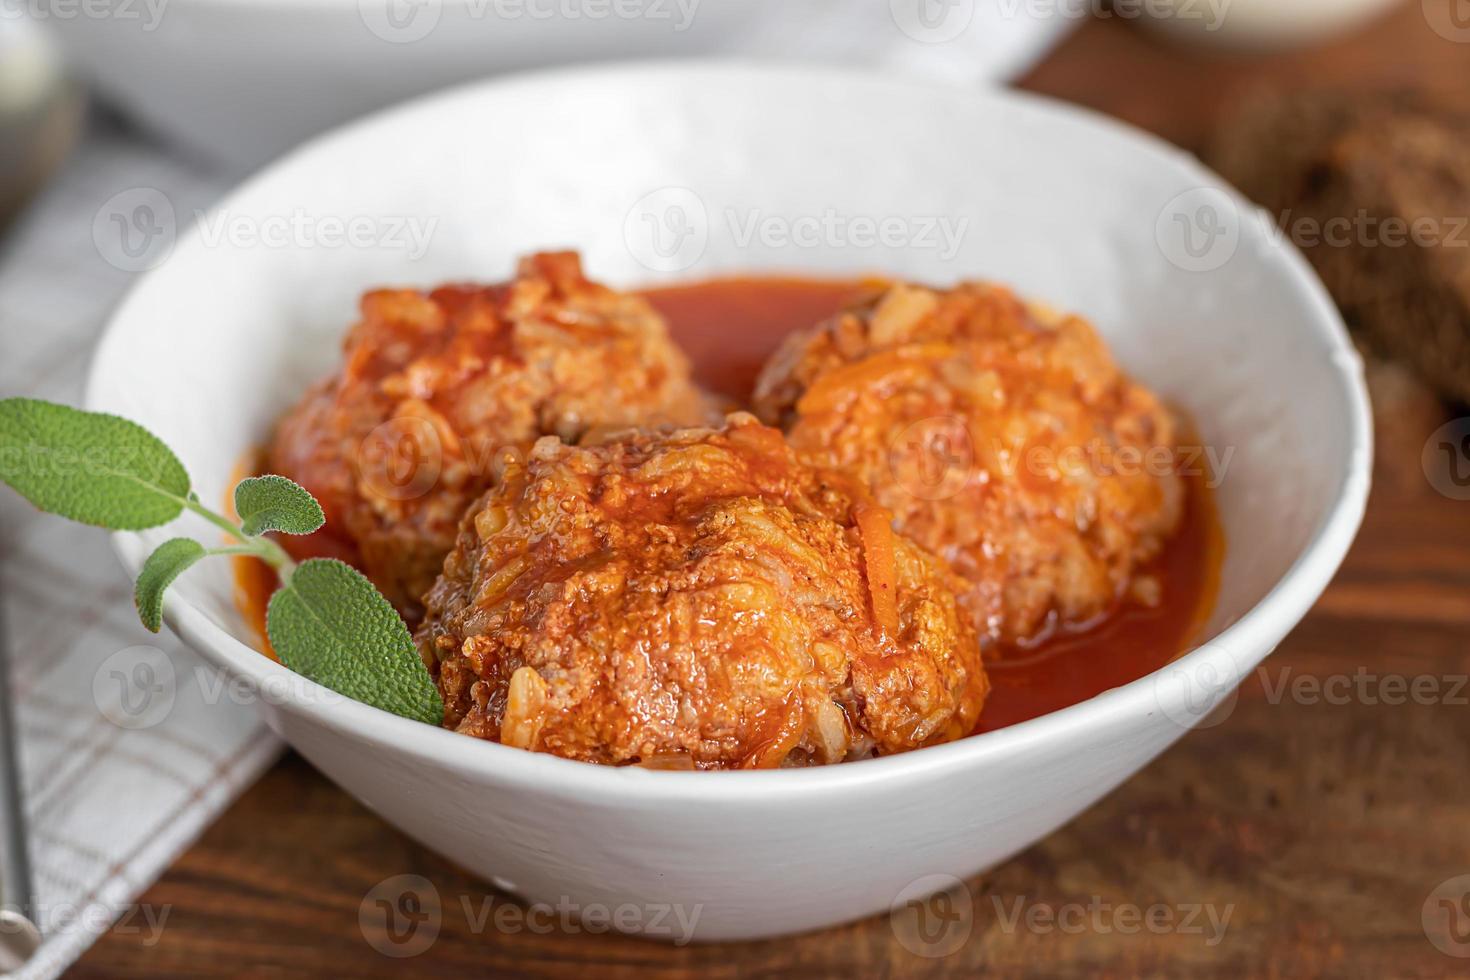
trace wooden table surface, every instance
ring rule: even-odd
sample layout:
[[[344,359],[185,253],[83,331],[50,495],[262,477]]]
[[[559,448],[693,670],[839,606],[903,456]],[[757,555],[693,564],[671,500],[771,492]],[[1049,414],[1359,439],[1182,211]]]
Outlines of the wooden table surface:
[[[77,976],[333,975],[656,976],[987,976],[1417,977],[1470,976],[1470,961],[1442,954],[1428,939],[1420,914],[1435,887],[1470,870],[1470,692],[1461,686],[1470,668],[1470,504],[1437,494],[1420,470],[1420,449],[1436,426],[1458,413],[1399,378],[1380,399],[1378,476],[1365,527],[1341,574],[1309,617],[1246,685],[1226,722],[1195,732],[1077,821],[969,886],[968,938],[952,955],[929,957],[909,951],[886,916],[809,936],[754,944],[677,948],[609,935],[474,928],[487,888],[386,825],[290,754],[240,799],[140,900],[170,910],[160,940],[150,945],[144,932],[114,928],[78,963]],[[1324,48],[1265,56],[1225,56],[1170,44],[1117,19],[1088,23],[1027,79],[1024,87],[1097,107],[1193,149],[1201,147],[1220,112],[1253,85],[1326,83],[1368,88],[1411,82],[1470,83],[1470,44],[1451,43],[1429,29],[1419,0],[1407,0],[1401,10],[1367,31]],[[363,896],[385,877],[424,874],[441,895],[444,912],[438,941],[415,959],[389,959],[370,948],[358,926]],[[1126,914],[1166,906],[1181,926],[1194,905],[1203,929],[1140,930]],[[1395,704],[1396,677],[1437,687],[1428,703]],[[1026,927],[1049,909],[1069,928]],[[1213,946],[1208,914],[1229,923]]]

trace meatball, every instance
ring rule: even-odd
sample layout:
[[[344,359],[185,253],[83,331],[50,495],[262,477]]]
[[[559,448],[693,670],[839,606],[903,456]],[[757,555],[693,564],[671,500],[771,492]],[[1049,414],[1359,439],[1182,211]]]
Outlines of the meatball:
[[[972,729],[989,688],[974,634],[957,607],[955,577],[926,551],[893,533],[890,516],[854,484],[802,465],[777,431],[736,413],[722,427],[627,433],[597,444],[574,446],[543,438],[525,460],[507,457],[503,476],[466,517],[441,578],[427,597],[427,615],[416,638],[445,699],[447,726],[470,735],[582,761],[673,768],[749,768],[832,763],[875,753],[897,752],[960,737]]]
[[[793,447],[815,466],[842,470],[867,483],[881,505],[894,511],[897,529],[942,557],[970,583],[960,600],[990,653],[1034,644],[1059,628],[1081,628],[1109,612],[1131,591],[1148,596],[1150,582],[1131,582],[1140,565],[1155,557],[1181,520],[1183,489],[1176,467],[1176,421],[1157,397],[1122,374],[1094,329],[1085,320],[1026,306],[1005,288],[969,283],[946,292],[890,283],[824,323],[791,336],[766,366],[757,383],[754,406],[764,421],[784,428]]]
[[[662,423],[693,424],[707,420],[708,407],[690,379],[688,363],[669,338],[663,321],[643,299],[588,282],[574,253],[553,253],[523,259],[515,281],[494,286],[447,286],[428,292],[402,289],[370,291],[361,302],[361,319],[346,338],[341,370],[319,384],[280,422],[269,453],[268,468],[308,487],[324,505],[329,531],[299,546],[302,551],[334,553],[360,567],[411,622],[421,613],[421,597],[433,583],[467,506],[490,484],[492,460],[505,447],[526,450],[541,435],[575,439],[596,427]]]

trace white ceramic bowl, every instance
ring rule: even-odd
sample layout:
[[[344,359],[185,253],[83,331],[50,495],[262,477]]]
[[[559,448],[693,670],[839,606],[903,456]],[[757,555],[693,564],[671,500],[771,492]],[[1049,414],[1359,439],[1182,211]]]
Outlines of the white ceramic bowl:
[[[1009,78],[1020,72],[1078,19],[1024,3],[1003,5],[967,0],[936,4],[931,0],[571,0],[122,0],[94,11],[90,0],[30,0],[29,5],[57,31],[74,61],[111,99],[160,132],[218,161],[238,166],[259,164],[321,130],[383,105],[466,80],[500,73],[603,59],[735,54],[892,67],[930,76],[977,81]]]
[[[603,768],[527,753],[413,723],[328,694],[257,654],[234,606],[225,565],[202,565],[185,576],[167,606],[167,621],[211,663],[272,693],[262,707],[271,726],[326,774],[402,830],[473,871],[534,901],[699,907],[698,939],[740,939],[811,929],[879,911],[926,874],[970,875],[993,865],[1064,824],[1169,746],[1265,657],[1311,606],[1338,566],[1359,522],[1367,493],[1371,432],[1360,366],[1327,295],[1297,253],[1256,213],[1183,153],[1085,111],[1013,93],[974,93],[835,71],[657,64],[542,74],[466,88],[412,104],[328,136],[268,169],[224,201],[205,232],[190,232],[119,308],[95,358],[88,404],[142,421],[179,451],[205,500],[222,499],[235,464],[312,379],[330,369],[359,291],[372,285],[505,276],[518,253],[552,244],[581,247],[591,273],[621,285],[756,270],[825,274],[884,270],[939,282],[984,275],[1094,317],[1129,370],[1193,412],[1205,442],[1230,457],[1218,495],[1228,545],[1217,609],[1203,645],[1161,672],[1030,723],[901,756],[806,771],[679,773]],[[238,231],[284,214],[316,229],[330,219],[417,216],[438,219],[430,247],[415,259],[396,246],[332,247],[313,231],[267,246]],[[970,224],[952,254],[922,236],[940,218]],[[810,228],[809,216],[826,216],[815,244],[785,245],[771,227]],[[169,532],[116,539],[129,569]],[[869,220],[889,229],[886,246],[857,232]],[[741,244],[754,214],[763,230]]]

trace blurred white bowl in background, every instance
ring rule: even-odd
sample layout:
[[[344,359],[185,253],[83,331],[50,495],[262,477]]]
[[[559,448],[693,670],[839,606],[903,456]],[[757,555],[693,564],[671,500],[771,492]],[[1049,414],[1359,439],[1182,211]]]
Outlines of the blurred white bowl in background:
[[[1151,23],[1176,35],[1226,46],[1268,48],[1315,42],[1357,28],[1402,0],[1149,0],[1139,8],[1150,13]],[[1135,4],[1142,0],[1124,0]]]
[[[570,0],[134,0],[95,11],[79,0],[14,0],[39,5],[36,14],[54,27],[77,65],[95,80],[103,93],[147,125],[215,159],[241,168],[256,165],[326,127],[395,101],[460,81],[509,71],[597,60],[717,54],[881,66],[952,81],[1009,79],[1029,65],[1078,17],[1046,10],[1047,4],[982,0]]]

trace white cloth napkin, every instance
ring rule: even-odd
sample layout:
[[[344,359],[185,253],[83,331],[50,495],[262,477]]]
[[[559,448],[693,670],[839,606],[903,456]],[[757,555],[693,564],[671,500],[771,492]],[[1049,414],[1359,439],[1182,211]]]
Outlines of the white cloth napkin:
[[[13,977],[54,978],[115,921],[147,938],[166,926],[168,909],[135,907],[132,901],[277,755],[280,745],[248,706],[237,704],[215,676],[171,635],[147,633],[132,610],[130,584],[102,532],[37,513],[15,493],[0,487],[0,589],[8,627],[38,919],[45,939],[37,955]],[[53,184],[0,243],[0,392],[79,404],[92,345],[107,313],[133,278],[108,264],[93,243],[93,219],[107,198],[129,187],[156,187],[189,206],[208,204],[223,187],[106,126],[93,131]]]
[[[56,976],[115,922],[148,940],[167,928],[168,909],[137,906],[134,900],[275,757],[281,747],[248,706],[235,703],[226,684],[172,636],[147,634],[132,609],[130,583],[113,556],[104,533],[37,513],[13,493],[0,488],[0,595],[6,605],[24,787],[29,812],[38,922],[46,938],[39,952],[15,977],[37,980]],[[24,395],[80,405],[92,346],[108,312],[134,278],[106,261],[93,236],[105,236],[108,199],[135,188],[157,188],[186,213],[211,203],[231,181],[204,173],[110,124],[94,124],[79,151],[17,226],[0,237],[0,396]],[[728,51],[872,64],[970,82],[1011,77],[1040,57],[1066,24],[1004,14],[1023,5],[976,0],[863,0],[864,15],[854,18],[855,0],[791,5],[789,16],[729,41]],[[874,50],[861,28],[864,16],[905,16],[908,8],[924,13],[914,30],[943,32],[958,9],[974,43],[894,46],[891,51]]]

